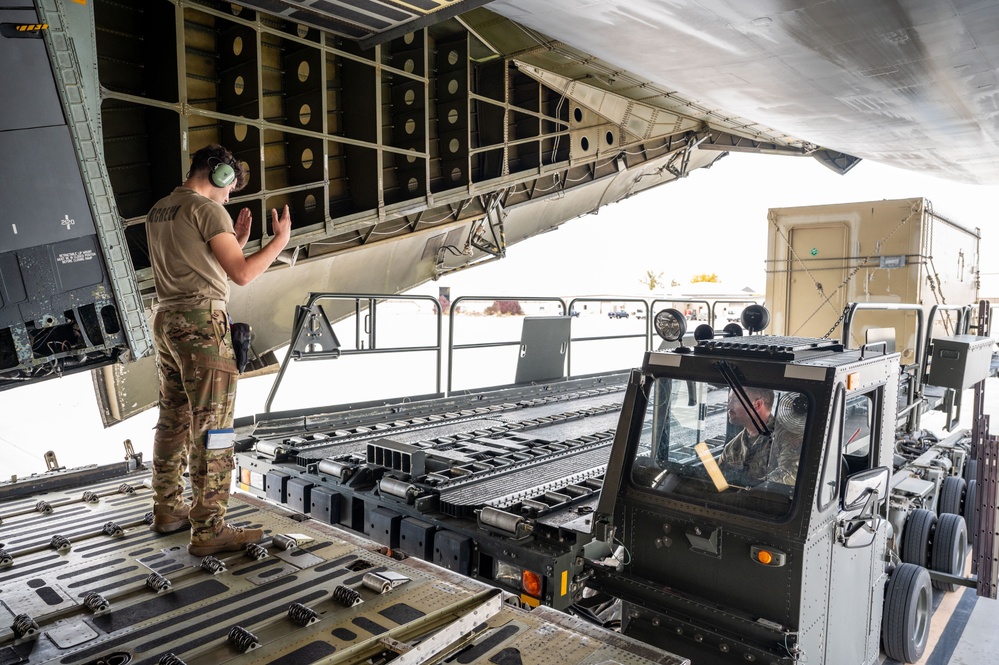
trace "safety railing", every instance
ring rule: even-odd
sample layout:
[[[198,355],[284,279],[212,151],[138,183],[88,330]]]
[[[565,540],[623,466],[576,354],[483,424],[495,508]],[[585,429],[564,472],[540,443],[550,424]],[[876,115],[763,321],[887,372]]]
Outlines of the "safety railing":
[[[388,354],[430,352],[436,352],[436,369],[435,392],[441,393],[443,346],[442,314],[439,302],[431,296],[330,292],[310,293],[306,304],[299,307],[292,333],[291,344],[266,400],[264,409],[268,414],[291,362],[327,359],[363,354]],[[406,301],[425,302],[430,304],[435,315],[436,331],[436,343],[431,345],[393,346],[380,347],[378,342],[377,327],[379,305]],[[333,332],[331,323],[322,307],[323,300],[333,303],[352,301],[355,319],[353,348],[343,348]]]
[[[639,297],[579,297],[568,301],[560,297],[534,296],[462,296],[451,302],[445,356],[443,314],[438,300],[430,296],[335,292],[311,293],[305,305],[300,306],[293,330],[291,344],[265,402],[264,412],[271,412],[274,401],[292,361],[306,361],[364,354],[389,354],[427,352],[435,352],[435,392],[450,396],[455,390],[456,368],[462,369],[456,361],[456,355],[473,350],[510,348],[524,344],[523,338],[460,342],[463,315],[488,308],[468,306],[509,302],[553,305],[551,313],[541,311],[541,315],[569,316],[570,320],[567,342],[565,376],[575,377],[580,364],[586,364],[585,348],[593,349],[601,344],[635,340],[641,342],[644,351],[650,349],[653,342],[652,322],[655,313],[667,307],[688,304],[700,308],[713,328],[719,307],[758,303],[754,299],[721,300],[686,298],[660,298],[649,300]],[[409,346],[395,344],[383,347],[378,335],[380,304],[416,301],[431,304],[436,319],[435,343]],[[642,330],[607,334],[578,333],[581,326],[572,324],[582,312],[591,319],[594,304],[599,315],[614,318],[619,311],[642,318]],[[323,305],[334,311],[334,319],[341,320],[353,315],[353,342],[329,347],[328,342],[336,339],[331,321],[326,315]],[[602,368],[592,371],[614,371],[628,368],[627,367]],[[442,384],[446,356],[446,385],[443,393]],[[638,365],[641,358],[637,357],[630,366]],[[316,343],[324,338],[328,345]],[[474,388],[495,387],[490,384]]]
[[[630,339],[644,339],[644,349],[649,349],[651,331],[650,306],[648,302],[639,298],[603,298],[582,297],[572,299],[569,304],[569,313],[578,312],[575,308],[577,304],[586,304],[593,303],[602,305],[607,304],[627,303],[640,304],[640,309],[644,323],[644,329],[642,333],[628,333],[608,335],[592,335],[580,337],[576,337],[571,334],[571,327],[567,355],[567,376],[573,376],[572,363],[574,344]],[[612,316],[613,312],[622,310],[610,310],[607,315]]]
[[[925,350],[925,313],[923,307],[919,305],[888,303],[854,303],[848,306],[844,316],[843,325],[842,340],[844,347],[849,347],[851,328],[857,312],[862,310],[871,311],[897,311],[914,313],[917,319],[916,346],[913,365],[914,369],[912,387],[908,392],[906,406],[900,410],[898,415],[906,417],[910,430],[918,425],[918,409],[922,401],[923,393],[922,384]]]
[[[521,303],[528,302],[541,302],[557,304],[559,308],[559,315],[564,315],[569,311],[564,300],[557,297],[510,297],[462,296],[451,302],[448,332],[447,371],[447,394],[452,393],[455,362],[454,364],[454,355],[456,351],[517,346],[521,344],[521,340],[506,341],[508,340],[455,344],[455,328],[456,320],[460,318],[460,310],[462,305],[476,302],[482,303],[513,302]]]

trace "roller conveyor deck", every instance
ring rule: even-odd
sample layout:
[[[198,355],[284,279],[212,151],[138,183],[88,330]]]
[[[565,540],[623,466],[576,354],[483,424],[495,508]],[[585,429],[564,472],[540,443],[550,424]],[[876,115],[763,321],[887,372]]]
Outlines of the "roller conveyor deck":
[[[567,609],[582,584],[578,562],[582,547],[591,540],[589,518],[598,496],[619,419],[625,375],[617,374],[454,397],[340,412],[331,409],[261,417],[251,430],[243,430],[237,461],[242,489],[301,513],[364,534],[388,548],[431,561],[521,595],[522,603]],[[538,574],[544,581],[529,591],[508,582],[510,566]]]

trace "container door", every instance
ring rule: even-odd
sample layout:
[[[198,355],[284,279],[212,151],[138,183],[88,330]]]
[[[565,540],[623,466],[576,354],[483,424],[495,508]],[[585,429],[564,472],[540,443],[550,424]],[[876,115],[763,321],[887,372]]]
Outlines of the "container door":
[[[848,302],[848,285],[841,286],[848,275],[849,263],[849,228],[846,224],[836,223],[827,225],[807,225],[792,227],[789,233],[791,252],[787,263],[791,270],[788,281],[787,334],[792,336],[823,337],[837,320]]]

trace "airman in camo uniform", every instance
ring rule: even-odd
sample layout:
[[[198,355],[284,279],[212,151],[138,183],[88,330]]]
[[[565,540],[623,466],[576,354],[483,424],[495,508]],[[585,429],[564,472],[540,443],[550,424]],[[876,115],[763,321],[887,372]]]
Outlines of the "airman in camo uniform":
[[[230,280],[243,286],[263,273],[289,241],[291,222],[287,205],[280,216],[271,210],[273,239],[256,253],[244,257],[242,249],[248,238],[252,219],[249,210],[243,207],[234,224],[224,206],[232,192],[244,187],[248,178],[243,167],[223,146],[213,145],[195,152],[186,182],[154,205],[146,219],[148,246],[158,299],[152,326],[160,379],[159,419],[155,428],[153,454],[154,531],[168,533],[191,527],[190,553],[199,556],[240,549],[262,538],[262,530],[239,528],[225,522],[233,465],[232,438],[210,431],[232,429],[237,372],[227,310]],[[190,469],[192,503],[185,504],[183,478],[185,467]]]
[[[730,422],[743,426],[743,430],[725,445],[719,463],[720,469],[730,483],[742,486],[753,486],[765,481],[791,486],[795,485],[800,455],[801,437],[779,430],[771,413],[774,402],[774,390],[748,387],[745,391],[757,413],[771,431],[770,435],[758,433],[747,412],[739,402],[734,392],[729,396],[728,413]]]

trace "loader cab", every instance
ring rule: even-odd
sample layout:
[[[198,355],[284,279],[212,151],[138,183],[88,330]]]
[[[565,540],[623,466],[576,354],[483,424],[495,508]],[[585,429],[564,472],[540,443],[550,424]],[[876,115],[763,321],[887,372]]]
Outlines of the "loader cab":
[[[620,571],[609,572],[594,565],[595,586],[624,599],[624,633],[677,652],[700,655],[707,662],[792,662],[805,657],[814,662],[870,663],[878,659],[881,612],[887,575],[887,500],[895,416],[884,409],[896,401],[899,355],[846,350],[829,340],[756,336],[733,341],[703,340],[694,348],[648,353],[641,371],[634,373],[624,407],[633,413],[622,418],[596,520],[609,520],[613,542],[622,548]]]

